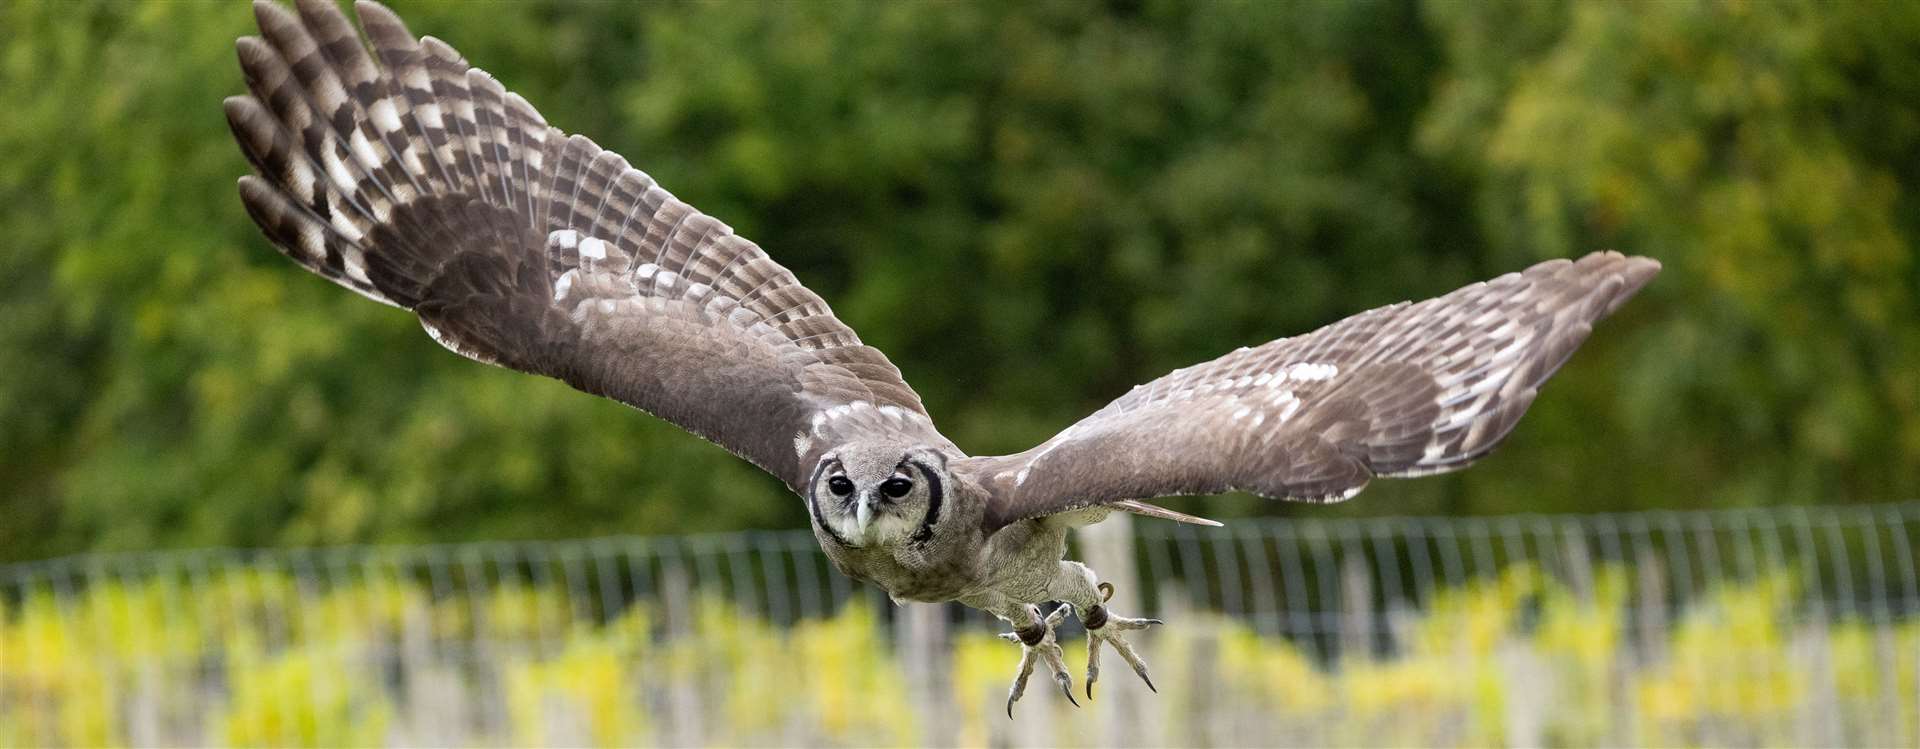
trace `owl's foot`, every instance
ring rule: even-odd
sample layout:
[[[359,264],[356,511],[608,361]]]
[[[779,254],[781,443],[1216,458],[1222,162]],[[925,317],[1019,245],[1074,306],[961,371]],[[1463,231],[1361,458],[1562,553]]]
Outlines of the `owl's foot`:
[[[1061,648],[1055,638],[1054,627],[1064,619],[1069,607],[1062,605],[1044,618],[1037,616],[1038,610],[1034,609],[1033,623],[1020,627],[1016,631],[1000,634],[1001,638],[1022,644],[1022,656],[1007,701],[1007,714],[1011,720],[1013,704],[1023,695],[1028,680],[1034,669],[1036,659],[1044,661],[1052,673],[1053,678],[1071,703],[1078,705],[1071,692],[1071,679],[1064,662]]]
[[[1121,635],[1122,631],[1142,630],[1164,623],[1157,619],[1135,619],[1109,615],[1103,603],[1092,607],[1082,614],[1081,620],[1088,633],[1088,657],[1085,688],[1089,700],[1093,699],[1093,688],[1099,674],[1099,659],[1103,644],[1110,645],[1133,669],[1151,691],[1157,693],[1145,663]],[[1113,585],[1103,582],[1098,586],[1104,600],[1110,600],[1113,593]]]

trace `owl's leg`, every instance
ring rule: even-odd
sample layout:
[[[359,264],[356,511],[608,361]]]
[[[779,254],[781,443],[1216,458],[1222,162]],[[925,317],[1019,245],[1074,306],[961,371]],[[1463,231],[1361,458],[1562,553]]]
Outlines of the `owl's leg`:
[[[1071,677],[1065,665],[1062,650],[1055,638],[1054,627],[1065,618],[1069,607],[1061,606],[1043,618],[1037,606],[1012,602],[996,594],[990,602],[963,599],[962,603],[989,611],[1014,627],[1014,631],[1000,634],[1001,638],[1021,644],[1022,654],[1007,700],[1007,714],[1011,719],[1013,704],[1023,696],[1029,678],[1038,662],[1044,662],[1067,699],[1077,707],[1078,705],[1071,692]]]
[[[1063,561],[1049,589],[1050,593],[1074,607],[1088,633],[1088,660],[1085,690],[1090,700],[1093,696],[1093,687],[1098,678],[1100,656],[1103,645],[1110,645],[1133,669],[1151,691],[1157,692],[1144,661],[1120,633],[1124,631],[1142,630],[1164,623],[1157,619],[1139,619],[1116,616],[1109,613],[1104,603],[1113,596],[1114,588],[1110,582],[1095,582],[1095,573],[1079,562]]]
[[[1104,603],[1093,607],[1080,617],[1088,633],[1088,661],[1085,688],[1090,700],[1093,696],[1093,687],[1098,678],[1100,652],[1103,644],[1109,644],[1132,668],[1150,690],[1158,693],[1144,661],[1121,635],[1121,631],[1143,630],[1154,625],[1164,624],[1161,620],[1148,618],[1127,618],[1108,614]],[[1111,598],[1114,588],[1110,583],[1102,582],[1098,584],[1103,601]]]

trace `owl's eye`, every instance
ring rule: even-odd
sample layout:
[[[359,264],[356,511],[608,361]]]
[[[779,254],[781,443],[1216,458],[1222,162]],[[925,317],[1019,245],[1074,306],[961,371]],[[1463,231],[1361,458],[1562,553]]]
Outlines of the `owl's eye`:
[[[897,499],[906,496],[912,489],[912,481],[896,477],[884,481],[880,486],[881,492],[888,497]]]
[[[854,485],[852,481],[844,476],[834,476],[828,480],[827,485],[830,491],[837,496],[845,496],[850,494],[854,489]]]

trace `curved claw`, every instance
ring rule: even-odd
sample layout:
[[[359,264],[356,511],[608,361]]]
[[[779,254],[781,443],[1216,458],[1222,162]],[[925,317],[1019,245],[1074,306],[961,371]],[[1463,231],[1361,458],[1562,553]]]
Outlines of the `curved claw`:
[[[1010,688],[1006,708],[1007,715],[1011,720],[1013,706],[1023,695],[1028,681],[1034,669],[1036,660],[1044,661],[1053,677],[1074,707],[1079,707],[1071,692],[1071,678],[1065,667],[1062,650],[1055,640],[1054,627],[1064,619],[1069,607],[1061,606],[1040,621],[1045,630],[1039,641],[1030,646],[1016,633],[1001,633],[1000,638],[1022,644],[1022,655],[1014,681]]]
[[[1164,624],[1160,619],[1131,619],[1122,617],[1108,616],[1101,627],[1088,630],[1089,639],[1086,692],[1090,700],[1093,696],[1093,687],[1099,676],[1099,660],[1103,644],[1110,644],[1128,664],[1152,692],[1157,693],[1157,688],[1152,681],[1145,662],[1119,633],[1123,631],[1143,630],[1151,626]]]
[[[1100,649],[1104,640],[1097,636],[1090,635],[1088,639],[1088,661],[1085,687],[1086,695],[1091,701],[1094,697],[1094,687],[1099,675],[1099,663]]]

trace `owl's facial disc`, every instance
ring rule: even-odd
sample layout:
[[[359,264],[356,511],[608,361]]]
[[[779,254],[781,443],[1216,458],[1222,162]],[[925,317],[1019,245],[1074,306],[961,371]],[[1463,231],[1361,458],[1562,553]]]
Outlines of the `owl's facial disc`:
[[[887,546],[930,538],[932,521],[937,518],[941,484],[930,461],[894,452],[866,455],[850,450],[822,458],[808,498],[817,523],[835,540],[845,546],[859,548]]]

